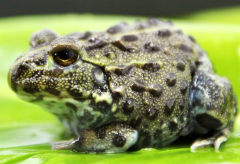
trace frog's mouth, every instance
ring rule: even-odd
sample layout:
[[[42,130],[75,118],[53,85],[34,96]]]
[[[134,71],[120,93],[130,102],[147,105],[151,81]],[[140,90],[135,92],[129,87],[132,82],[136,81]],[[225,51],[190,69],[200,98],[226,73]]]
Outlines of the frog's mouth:
[[[79,132],[85,129],[92,128],[96,128],[100,126],[109,121],[111,114],[109,113],[116,111],[118,107],[114,104],[113,106],[113,100],[109,92],[103,92],[100,94],[97,92],[93,92],[90,97],[63,97],[49,96],[49,94],[36,96],[36,94],[32,95],[26,94],[27,93],[21,94],[17,94],[19,98],[24,99],[22,100],[28,101],[40,106],[57,117],[62,124],[71,132],[79,136]]]
[[[26,101],[35,102],[43,100],[45,98],[56,98],[63,99],[70,98],[75,99],[79,101],[84,101],[87,99],[91,99],[91,92],[83,89],[80,85],[76,84],[74,85],[71,80],[71,85],[67,75],[63,74],[63,70],[59,69],[51,70],[46,70],[43,68],[32,68],[25,64],[21,64],[17,65],[12,65],[8,75],[8,83],[11,89],[22,99]]]
[[[76,97],[64,96],[58,97],[49,95],[48,93],[46,94],[36,94],[38,95],[29,94],[21,92],[16,94],[18,95],[17,96],[21,99],[25,101],[36,103],[44,101],[45,102],[62,101],[70,99],[73,100],[80,102],[83,102],[89,100],[93,100],[93,98],[89,97]]]

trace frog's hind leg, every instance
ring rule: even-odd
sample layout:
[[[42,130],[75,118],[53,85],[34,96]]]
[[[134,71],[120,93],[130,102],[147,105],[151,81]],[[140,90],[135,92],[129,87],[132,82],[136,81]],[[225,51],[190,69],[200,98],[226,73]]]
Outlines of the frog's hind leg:
[[[235,118],[237,110],[236,103],[236,99],[233,92],[231,85],[228,79],[220,77],[212,72],[204,70],[205,69],[201,69],[196,71],[190,93],[191,105],[194,115],[195,128],[194,129],[196,133],[205,134],[210,132],[214,132],[212,136],[206,139],[197,140],[192,144],[191,148],[192,150],[203,147],[214,146],[217,151],[221,144],[227,140]]]
[[[94,152],[109,153],[113,153],[124,152],[137,142],[138,138],[138,132],[130,127],[130,126],[120,123],[111,123],[111,124],[95,129],[82,131],[77,139],[70,141],[64,141],[56,142],[52,144],[52,149],[55,150],[63,150],[68,149],[79,152]]]

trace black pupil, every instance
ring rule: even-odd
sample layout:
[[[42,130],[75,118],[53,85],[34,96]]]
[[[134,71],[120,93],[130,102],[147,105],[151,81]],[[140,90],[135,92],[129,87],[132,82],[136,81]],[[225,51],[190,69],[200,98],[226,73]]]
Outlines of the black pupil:
[[[56,53],[56,54],[59,58],[63,60],[67,60],[73,57],[74,56],[72,51],[68,50],[62,50]]]

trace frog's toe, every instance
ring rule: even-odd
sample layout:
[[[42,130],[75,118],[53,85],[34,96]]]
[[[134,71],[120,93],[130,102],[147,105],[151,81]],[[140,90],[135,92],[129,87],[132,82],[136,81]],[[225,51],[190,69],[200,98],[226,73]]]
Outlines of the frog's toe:
[[[197,140],[191,145],[191,150],[193,151],[200,148],[211,147],[214,145],[214,139],[212,138],[207,138],[209,139]]]
[[[221,136],[215,139],[213,138],[211,138],[200,140],[195,141],[191,146],[191,151],[193,152],[197,150],[198,149],[204,148],[207,147],[214,147],[216,152],[217,151],[218,151],[222,143],[227,141],[228,138],[225,136]]]
[[[228,127],[216,133],[215,134],[214,136],[209,138],[200,140],[196,140],[191,146],[191,150],[193,153],[196,149],[208,147],[214,147],[216,152],[217,151],[218,151],[222,143],[226,142],[228,139],[230,131],[230,128]]]
[[[217,138],[214,143],[214,147],[216,151],[219,150],[220,147],[222,143],[227,141],[228,137],[227,139],[227,136],[221,136]]]

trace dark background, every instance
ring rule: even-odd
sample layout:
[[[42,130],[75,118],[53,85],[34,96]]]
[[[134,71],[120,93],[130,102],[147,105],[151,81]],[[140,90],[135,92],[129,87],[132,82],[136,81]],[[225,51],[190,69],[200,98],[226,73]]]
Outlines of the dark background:
[[[64,13],[84,13],[107,14],[135,15],[142,16],[177,16],[197,11],[202,10],[223,7],[228,7],[236,5],[240,5],[240,0],[71,0],[67,1],[63,0],[0,0],[0,17],[16,16],[21,15],[51,14]]]

